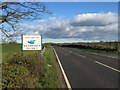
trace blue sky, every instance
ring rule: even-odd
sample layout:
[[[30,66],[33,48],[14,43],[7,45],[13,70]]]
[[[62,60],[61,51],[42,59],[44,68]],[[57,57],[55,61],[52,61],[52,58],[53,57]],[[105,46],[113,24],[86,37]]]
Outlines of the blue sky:
[[[112,3],[108,2],[47,2],[46,4],[50,11],[58,15],[61,15],[65,17],[65,18],[69,18],[73,16],[78,14],[89,13],[105,12],[113,12],[117,13],[118,12],[117,8],[118,10],[118,6],[117,4],[119,3],[115,2],[110,2]]]
[[[29,34],[42,34],[43,38],[43,42],[75,42],[94,41],[100,41],[100,40],[104,41],[108,41],[117,40],[118,36],[117,24],[118,3],[116,2],[75,2],[47,2],[45,3],[48,8],[49,11],[53,13],[54,14],[43,14],[42,19],[31,22],[25,22],[20,24],[22,29],[16,33]],[[19,42],[20,42],[20,37],[16,37]]]

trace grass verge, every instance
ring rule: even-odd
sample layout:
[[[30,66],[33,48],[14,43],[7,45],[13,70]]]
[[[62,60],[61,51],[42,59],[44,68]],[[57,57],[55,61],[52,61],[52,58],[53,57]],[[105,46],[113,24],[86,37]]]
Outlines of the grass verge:
[[[56,64],[56,58],[54,54],[53,50],[51,46],[48,46],[45,51],[43,57],[43,69],[42,69],[44,74],[44,78],[42,79],[43,85],[44,83],[43,87],[46,88],[58,88],[59,87],[59,83],[57,71],[56,66],[57,62]]]
[[[12,44],[12,45],[7,44],[2,47],[3,51],[3,55],[2,72],[2,87],[3,89],[10,88],[14,89],[17,88],[50,88],[59,88],[58,72],[56,67],[57,65],[56,58],[53,51],[52,47],[49,45],[45,50],[44,55],[43,53],[42,66],[42,70],[40,67],[40,56],[39,58],[40,52],[38,51],[25,51],[25,54],[23,58],[21,55],[21,51],[20,49],[21,45]]]

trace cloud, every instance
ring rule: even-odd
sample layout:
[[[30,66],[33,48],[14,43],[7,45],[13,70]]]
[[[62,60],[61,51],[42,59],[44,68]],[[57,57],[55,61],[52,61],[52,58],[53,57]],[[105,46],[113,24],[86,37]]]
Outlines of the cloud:
[[[69,19],[63,19],[60,17],[50,17],[47,19],[43,19],[35,22],[37,23],[32,25],[26,24],[21,24],[21,27],[25,29],[24,33],[26,30],[26,34],[42,34],[43,38],[50,38],[54,39],[67,38],[79,38],[85,40],[117,40],[118,30],[117,18],[118,18],[117,14],[115,13],[107,12],[109,13],[90,13],[75,15],[73,18]]]
[[[115,22],[119,19],[117,19],[117,14],[115,13],[108,12],[110,13],[94,13],[80,14],[74,17],[71,23],[72,26],[76,27],[79,26],[77,27],[82,26],[104,26],[110,24],[117,23]]]

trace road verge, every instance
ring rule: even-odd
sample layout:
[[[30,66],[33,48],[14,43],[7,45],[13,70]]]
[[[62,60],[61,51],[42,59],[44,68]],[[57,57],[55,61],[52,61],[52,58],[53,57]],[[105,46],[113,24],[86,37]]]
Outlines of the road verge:
[[[71,90],[72,90],[71,86],[67,77],[61,63],[57,54],[54,48],[52,47],[54,51],[56,57],[59,65],[62,73],[65,81],[68,89]]]

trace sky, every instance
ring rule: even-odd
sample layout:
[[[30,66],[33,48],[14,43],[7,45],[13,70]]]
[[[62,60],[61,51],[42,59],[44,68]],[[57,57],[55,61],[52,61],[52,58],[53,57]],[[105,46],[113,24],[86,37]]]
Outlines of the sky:
[[[54,42],[58,43],[63,42],[61,43],[70,42],[77,42],[104,41],[111,41],[118,40],[118,3],[116,2],[47,2],[45,3],[48,8],[49,11],[53,13],[51,14],[43,14],[42,19],[34,21],[20,23],[21,29],[21,30],[16,32],[16,33],[29,34],[42,34],[43,42]],[[15,38],[18,40],[16,41],[20,42],[21,38],[20,36]]]

